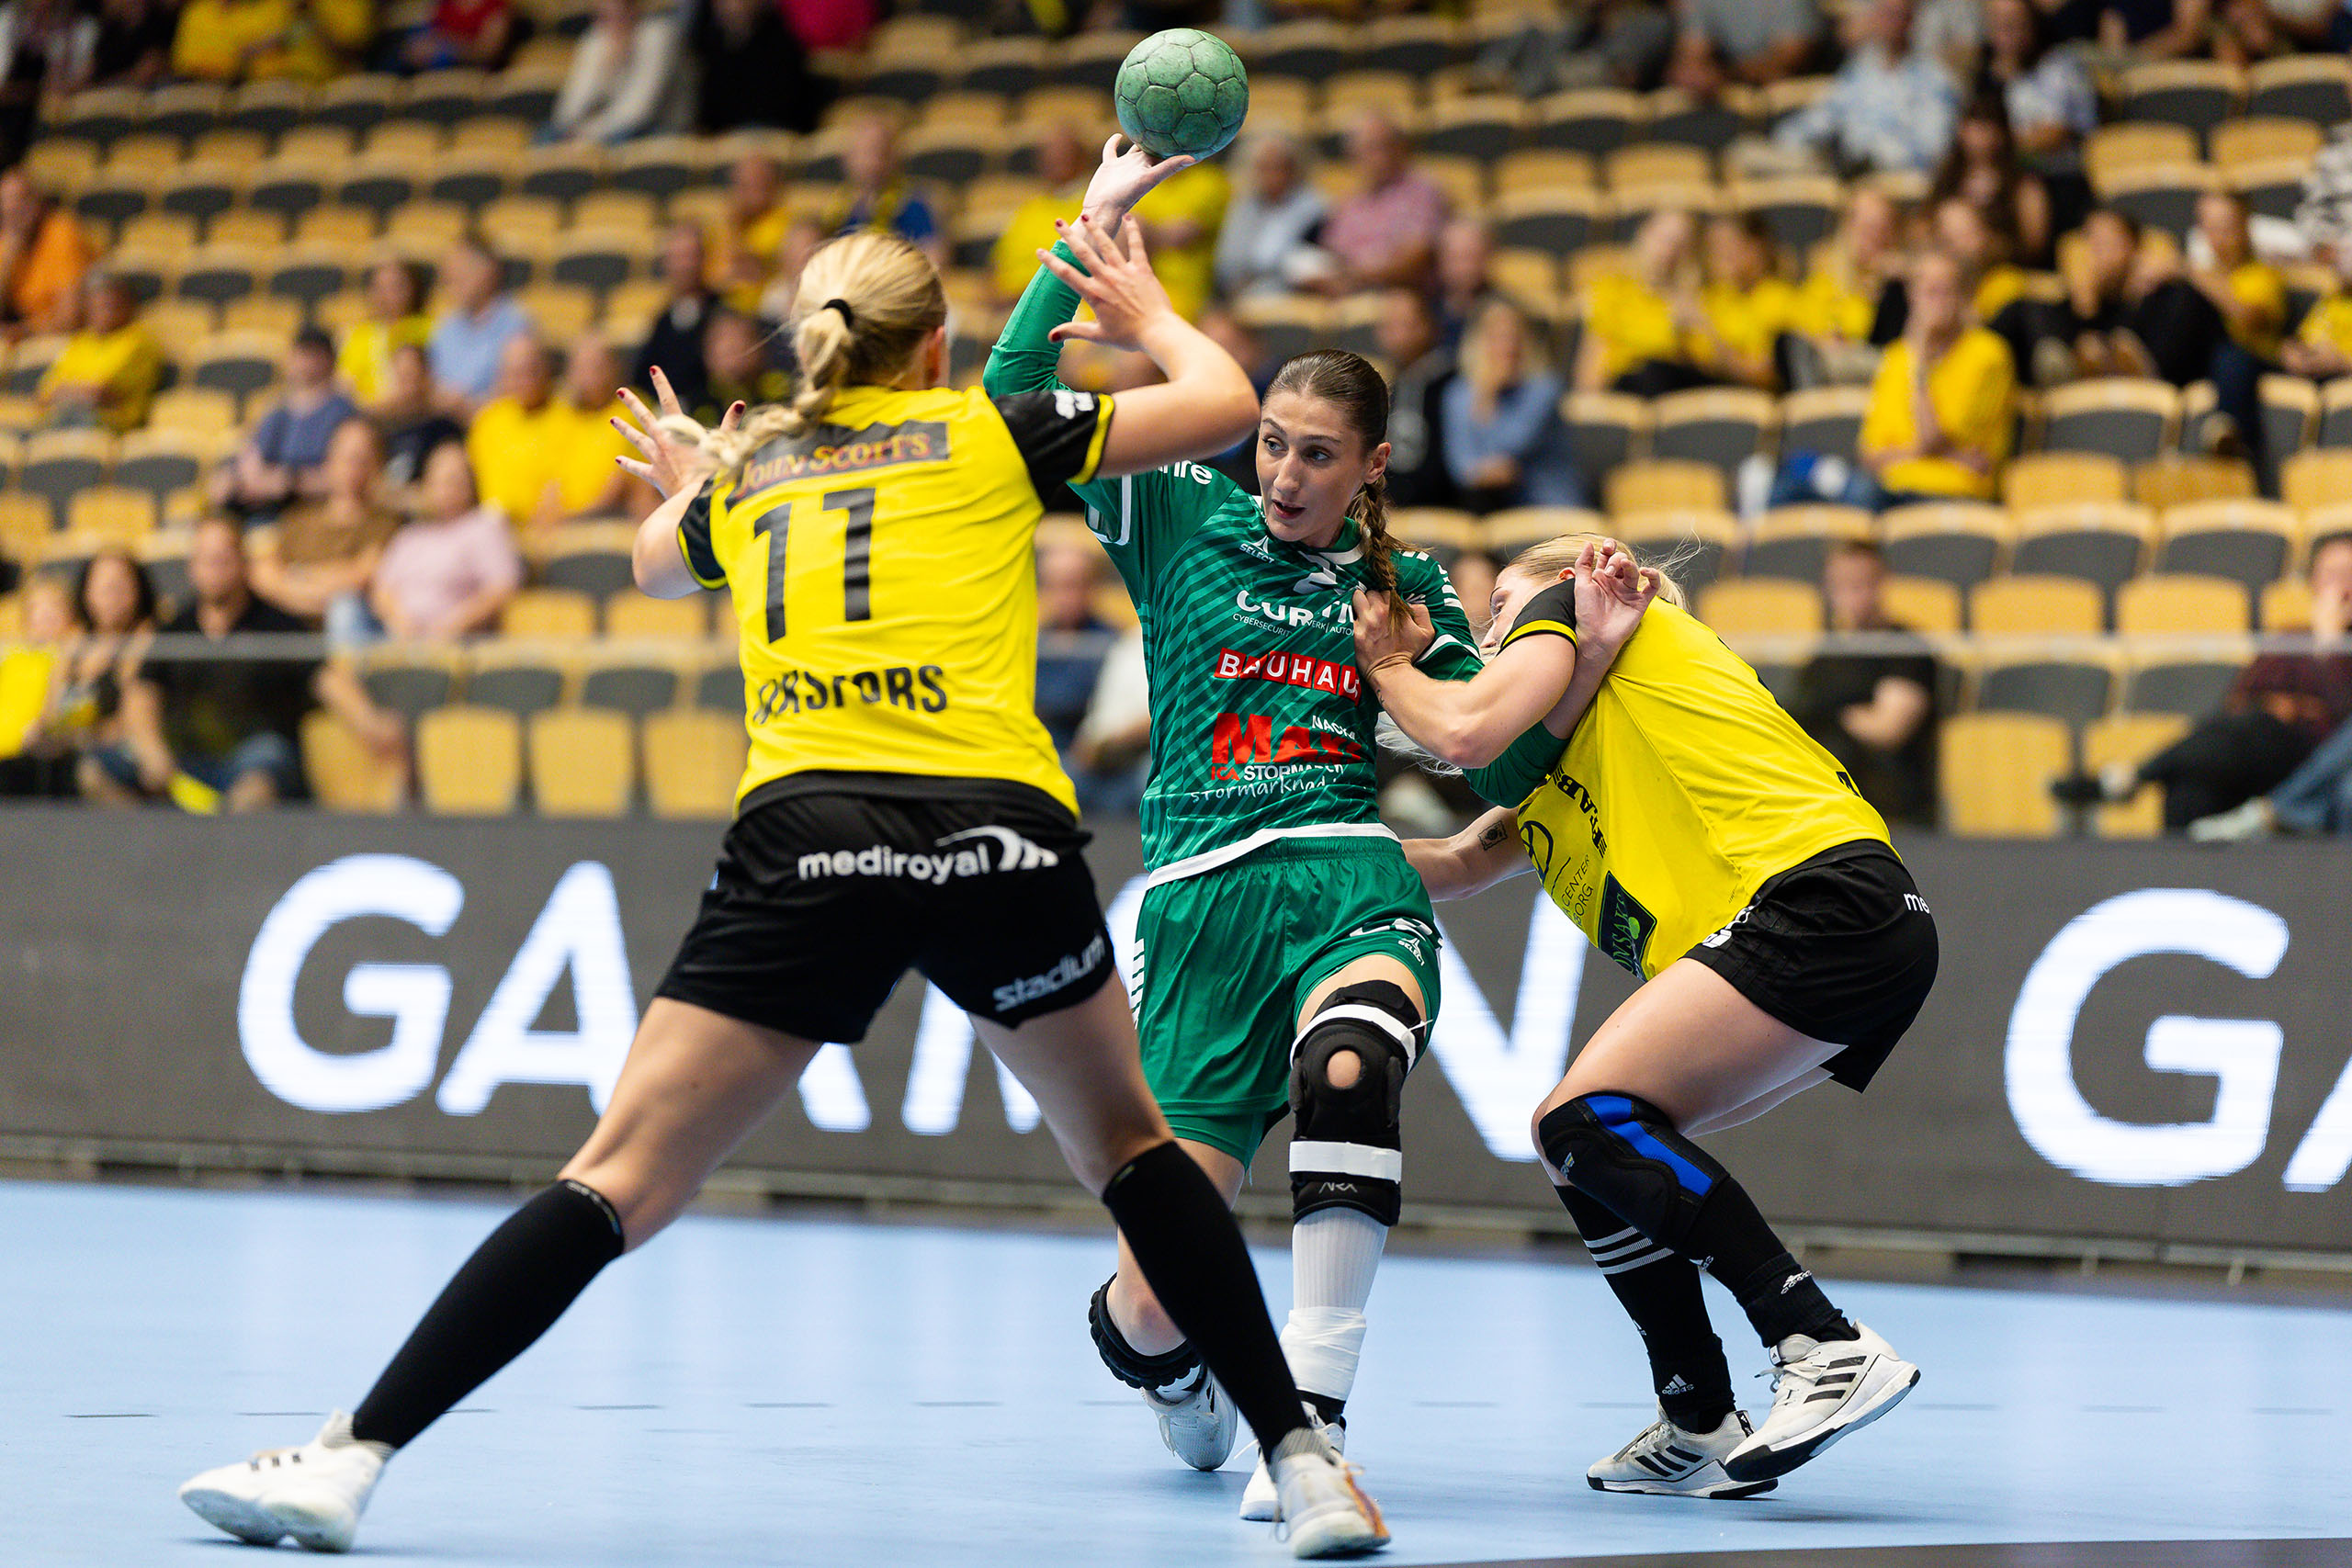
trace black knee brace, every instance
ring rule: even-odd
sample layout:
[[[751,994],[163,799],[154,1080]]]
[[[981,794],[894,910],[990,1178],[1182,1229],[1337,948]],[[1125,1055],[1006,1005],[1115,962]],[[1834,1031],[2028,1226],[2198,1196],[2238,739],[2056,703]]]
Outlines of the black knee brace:
[[[1538,1146],[1570,1186],[1594,1199],[1653,1240],[1679,1250],[1708,1194],[1728,1177],[1723,1168],[1682,1135],[1658,1108],[1632,1096],[1602,1093],[1582,1096],[1547,1112],[1538,1125]]]
[[[1111,1281],[1107,1280],[1091,1298],[1089,1309],[1089,1331],[1106,1367],[1123,1382],[1138,1389],[1158,1390],[1182,1381],[1203,1363],[1190,1339],[1164,1354],[1148,1356],[1132,1348],[1112,1318],[1107,1301]]]
[[[1401,1200],[1401,1090],[1419,1048],[1421,1020],[1407,993],[1393,982],[1374,981],[1342,987],[1326,999],[1294,1046],[1289,1100],[1297,1123],[1289,1153],[1295,1218],[1332,1207],[1354,1208],[1390,1226],[1397,1222]],[[1334,1055],[1353,1052],[1361,1065],[1355,1082],[1344,1089],[1331,1085],[1329,1069]]]

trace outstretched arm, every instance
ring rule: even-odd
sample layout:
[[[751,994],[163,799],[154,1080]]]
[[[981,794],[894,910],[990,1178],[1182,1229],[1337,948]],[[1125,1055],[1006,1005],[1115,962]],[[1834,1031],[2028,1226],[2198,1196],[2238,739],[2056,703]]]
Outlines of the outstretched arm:
[[[1421,877],[1432,900],[1444,901],[1466,897],[1508,879],[1531,868],[1517,837],[1515,811],[1509,807],[1498,807],[1485,814],[1451,839],[1407,840],[1402,847],[1409,863]]]

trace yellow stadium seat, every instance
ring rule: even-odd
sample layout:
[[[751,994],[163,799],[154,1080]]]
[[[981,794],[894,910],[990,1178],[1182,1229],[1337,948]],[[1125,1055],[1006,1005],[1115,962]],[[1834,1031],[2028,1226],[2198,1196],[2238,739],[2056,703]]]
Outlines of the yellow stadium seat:
[[[251,296],[224,304],[220,317],[221,331],[255,333],[288,341],[303,324],[306,317],[300,301],[292,299],[263,296]]]
[[[637,191],[604,189],[583,196],[573,205],[570,226],[575,231],[606,230],[633,234],[651,235],[659,224],[655,203],[651,196]]]
[[[1876,530],[1871,513],[1853,507],[1819,504],[1779,507],[1760,516],[1749,529],[1741,569],[1747,576],[1777,577],[1812,582],[1820,582],[1831,549],[1842,543],[1871,540]]]
[[[278,161],[338,164],[349,163],[356,155],[356,138],[346,126],[303,122],[289,129],[279,137],[275,156]]]
[[[295,222],[290,239],[297,247],[338,247],[347,253],[370,245],[378,234],[377,215],[363,207],[322,206],[302,214]]]
[[[1726,504],[1726,485],[1722,470],[1709,462],[1660,460],[1625,464],[1605,477],[1606,511],[1613,517],[1630,513],[1666,511],[1722,512]]]
[[[2324,138],[2322,127],[2311,121],[2280,117],[2234,118],[2216,126],[2210,134],[2211,162],[2228,173],[2246,165],[2294,160],[2307,163],[2318,151]]]
[[[15,492],[0,492],[0,555],[28,564],[37,561],[55,526],[50,504],[44,498]]]
[[[153,181],[177,171],[186,157],[177,137],[138,134],[120,138],[108,150],[104,165],[104,175],[110,181],[145,180]]]
[[[1502,510],[1489,515],[1482,524],[1485,547],[1504,561],[1533,545],[1571,533],[1606,533],[1610,525],[1600,516],[1584,509],[1566,507],[1521,507]]]
[[[214,389],[183,387],[157,394],[152,408],[149,429],[166,430],[199,436],[207,436],[237,430],[237,400],[230,394]]]
[[[2116,630],[2121,635],[2238,634],[2247,630],[2249,597],[2245,584],[2229,578],[2182,573],[2143,576],[2125,583],[2119,591],[2116,603]]]
[[[2313,597],[2307,580],[2293,577],[2269,584],[2261,592],[2259,604],[2259,629],[2265,633],[2306,632],[2311,630],[2313,609]]]
[[[2102,718],[2085,728],[2082,739],[2082,766],[2094,773],[2116,762],[2136,763],[2180,738],[2192,721],[2180,715],[2124,713]],[[2155,837],[2161,832],[2163,799],[2161,791],[2145,788],[2128,802],[2101,806],[2093,814],[2098,836],[2112,839],[2143,839]]]
[[[2289,457],[2281,467],[2281,491],[2285,504],[2300,512],[2307,512],[2352,498],[2352,449],[2318,449],[2301,451]]]
[[[417,720],[415,748],[421,794],[427,808],[436,814],[485,816],[507,814],[514,809],[522,783],[523,768],[521,725],[514,715],[503,710],[459,704],[430,709]]]
[[[2013,575],[1994,578],[1976,585],[1968,595],[1970,629],[1981,636],[2094,635],[2103,630],[2104,604],[2098,585],[2077,578],[2037,575]]]
[[[1416,547],[1444,550],[1476,550],[1487,547],[1488,536],[1486,525],[1468,513],[1448,508],[1419,507],[1396,509],[1389,513],[1389,529],[1398,542]]]
[[[594,295],[584,287],[558,283],[535,284],[517,291],[516,300],[530,316],[542,337],[561,346],[576,338],[596,321],[598,314]]]
[[[85,490],[73,496],[67,510],[68,530],[117,544],[131,544],[153,531],[155,525],[157,507],[154,497],[145,491],[107,485]]]
[[[2168,455],[2136,467],[2132,472],[2132,498],[2135,502],[2161,511],[2200,502],[2253,499],[2256,493],[2256,480],[2252,466],[2242,458]]]
[[[413,202],[390,211],[386,220],[385,238],[401,255],[437,261],[442,252],[468,233],[472,225],[472,215],[460,206],[444,202]]]
[[[1700,593],[1698,617],[1723,636],[1819,632],[1824,621],[1821,591],[1810,583],[1782,579],[1736,579],[1710,584]]]
[[[2049,783],[2069,771],[2072,739],[2064,722],[2040,715],[1989,713],[1960,716],[1942,726],[1939,761],[1946,830],[1955,835],[1973,837],[2052,838],[2060,830],[2062,815],[2048,791]]]
[[[533,716],[528,726],[528,759],[532,796],[540,816],[614,818],[628,813],[636,781],[636,739],[628,716],[601,708],[554,708]]]
[[[322,709],[315,709],[303,716],[300,737],[304,770],[318,804],[331,812],[388,814],[399,810],[407,792],[407,770],[402,762],[383,758],[365,744],[343,719]]]
[[[578,590],[537,588],[521,590],[508,604],[502,617],[502,631],[509,637],[583,638],[596,635],[596,604],[587,594]]]
[[[1517,189],[1535,189],[1564,186],[1590,188],[1597,185],[1597,170],[1590,155],[1567,150],[1547,148],[1516,151],[1506,154],[1494,164],[1494,179],[1498,193]]]
[[[707,608],[702,595],[673,600],[653,599],[629,587],[612,593],[605,602],[605,637],[616,640],[641,639],[701,641],[708,637]]]
[[[2083,153],[2084,167],[2095,186],[2104,191],[2118,176],[2151,168],[2196,164],[2201,156],[2196,134],[2183,126],[2150,121],[2125,121],[2100,127],[2086,139]]]
[[[1635,143],[1603,155],[1600,165],[1607,185],[1611,191],[1664,186],[1710,185],[1713,177],[1713,161],[1704,150],[1681,144]]]
[[[407,163],[419,169],[428,168],[442,156],[447,140],[443,127],[413,120],[401,119],[382,122],[368,131],[365,152],[368,161],[376,164]]]
[[[666,818],[723,819],[730,816],[748,744],[742,720],[738,716],[695,709],[650,714],[641,724],[643,773],[649,804],[654,816]]]
[[[118,237],[117,256],[151,251],[176,256],[194,250],[198,243],[198,226],[193,218],[180,213],[150,211],[125,220]]]
[[[1957,585],[1938,579],[1893,575],[1884,580],[1881,595],[1887,614],[1898,625],[1917,632],[1935,634],[1957,634],[1962,626],[1962,596]]]
[[[1330,129],[1344,130],[1351,118],[1368,109],[1379,109],[1401,120],[1419,120],[1415,112],[1419,94],[1418,80],[1401,72],[1375,71],[1345,71],[1325,81],[1323,123]]]
[[[2118,503],[2126,500],[2127,476],[2123,463],[2111,456],[2083,452],[2055,452],[2023,455],[2011,461],[2002,478],[2003,498],[2010,507],[2019,509],[2074,503]]]

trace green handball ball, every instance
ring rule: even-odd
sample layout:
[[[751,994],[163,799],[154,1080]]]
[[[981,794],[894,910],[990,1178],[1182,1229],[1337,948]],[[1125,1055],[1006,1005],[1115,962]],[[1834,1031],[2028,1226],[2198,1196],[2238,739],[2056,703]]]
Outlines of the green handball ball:
[[[1124,134],[1158,158],[1183,155],[1204,160],[1225,149],[1239,131],[1248,107],[1248,84],[1243,63],[1227,43],[1209,34],[1193,28],[1172,28],[1147,37],[1127,54],[1117,74],[1114,96],[1117,118]]]

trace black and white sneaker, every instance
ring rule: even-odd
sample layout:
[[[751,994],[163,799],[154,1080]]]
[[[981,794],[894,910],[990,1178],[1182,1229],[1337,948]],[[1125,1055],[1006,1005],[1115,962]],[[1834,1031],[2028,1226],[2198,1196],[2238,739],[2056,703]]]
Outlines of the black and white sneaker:
[[[1599,1491],[1686,1496],[1721,1500],[1742,1498],[1772,1490],[1778,1483],[1769,1479],[1742,1483],[1732,1481],[1721,1462],[1752,1434],[1746,1414],[1734,1410],[1712,1432],[1697,1433],[1679,1427],[1661,1409],[1658,1419],[1623,1449],[1589,1467],[1588,1483]]]
[[[1770,1352],[1776,1365],[1774,1406],[1759,1428],[1722,1461],[1726,1475],[1739,1483],[1765,1480],[1793,1470],[1847,1435],[1879,1418],[1902,1400],[1920,1378],[1919,1368],[1898,1358],[1884,1339],[1857,1323],[1854,1339],[1817,1342],[1804,1336],[1792,1336]]]

